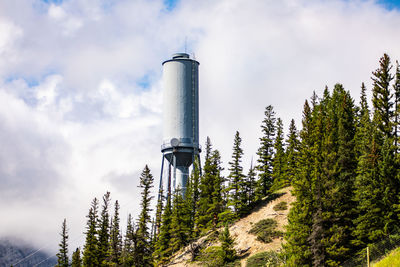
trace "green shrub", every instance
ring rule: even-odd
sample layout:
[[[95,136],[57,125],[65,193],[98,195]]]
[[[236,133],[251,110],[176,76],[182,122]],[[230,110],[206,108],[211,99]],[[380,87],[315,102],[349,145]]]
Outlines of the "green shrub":
[[[257,236],[257,240],[266,243],[272,242],[273,239],[276,238],[283,236],[283,232],[275,230],[277,226],[277,222],[275,220],[268,218],[269,219],[265,219],[261,220],[254,225],[253,226],[249,232],[251,234],[253,234]]]
[[[277,211],[287,210],[288,207],[287,202],[283,201],[281,202],[280,202],[273,207],[274,210]]]
[[[229,231],[228,224],[226,224],[224,229],[219,235],[219,240],[222,246],[212,246],[205,249],[201,251],[201,255],[197,258],[202,264],[202,266],[230,266],[228,267],[240,266],[240,261],[234,261],[237,259],[236,252],[234,248],[235,239],[231,236]]]
[[[199,255],[199,260],[202,264],[202,266],[215,267],[224,265],[223,254],[222,248],[219,246],[212,246],[202,250],[200,257]]]
[[[210,233],[208,235],[205,239],[205,242],[213,242],[217,240],[219,236],[219,234],[220,234],[218,230],[215,230]]]
[[[273,251],[264,251],[266,252],[261,252],[256,254],[252,256],[247,259],[246,267],[272,267],[279,266],[282,264],[282,260],[280,259],[279,254]]]

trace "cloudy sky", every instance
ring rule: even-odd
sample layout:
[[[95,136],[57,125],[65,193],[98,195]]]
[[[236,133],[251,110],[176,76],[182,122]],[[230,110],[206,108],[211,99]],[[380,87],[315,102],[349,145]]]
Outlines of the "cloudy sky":
[[[137,215],[139,203],[138,179],[143,167],[148,164],[158,183],[161,160],[160,147],[162,136],[162,110],[161,63],[175,53],[185,49],[200,62],[200,128],[201,144],[209,135],[215,147],[222,152],[222,160],[225,165],[229,161],[234,134],[237,129],[243,137],[244,165],[246,169],[257,149],[264,109],[268,105],[273,105],[278,116],[282,118],[286,129],[292,117],[300,127],[302,105],[314,90],[320,94],[326,85],[332,88],[336,82],[342,83],[358,102],[361,81],[371,88],[371,72],[377,68],[379,59],[386,51],[394,61],[400,58],[400,6],[395,1],[333,0],[206,0],[202,1],[190,0],[171,1],[155,0],[0,0],[0,208],[2,215],[0,221],[0,236],[18,237],[55,254],[61,223],[65,217],[70,230],[71,250],[84,242],[85,219],[91,199],[111,190],[113,200],[119,199],[121,206],[121,221],[125,222],[128,212]]]

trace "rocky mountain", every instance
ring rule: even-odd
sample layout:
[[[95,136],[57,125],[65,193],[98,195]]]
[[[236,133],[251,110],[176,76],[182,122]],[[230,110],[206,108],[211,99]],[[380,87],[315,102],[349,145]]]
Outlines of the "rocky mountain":
[[[12,241],[9,239],[0,239],[0,267],[8,267],[12,266],[17,267],[30,267],[37,266],[44,267],[53,266],[57,263],[57,259],[54,255],[50,255],[42,251],[38,251],[38,249],[28,245],[20,242]]]

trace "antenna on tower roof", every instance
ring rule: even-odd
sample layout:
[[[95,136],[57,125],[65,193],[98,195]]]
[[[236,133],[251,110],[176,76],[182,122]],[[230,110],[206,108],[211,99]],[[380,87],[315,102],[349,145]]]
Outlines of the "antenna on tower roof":
[[[185,36],[185,48],[184,46],[185,50],[184,48],[186,54],[187,52],[187,36]]]

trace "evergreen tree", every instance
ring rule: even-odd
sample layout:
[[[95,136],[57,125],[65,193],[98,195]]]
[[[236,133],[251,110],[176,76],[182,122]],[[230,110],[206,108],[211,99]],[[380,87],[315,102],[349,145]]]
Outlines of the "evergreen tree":
[[[125,235],[123,248],[120,261],[123,267],[133,266],[134,262],[134,257],[136,242],[136,236],[134,227],[134,223],[133,223],[131,214],[128,215],[127,227]]]
[[[312,258],[311,246],[310,245],[309,236],[312,231],[313,213],[312,207],[314,204],[313,199],[313,195],[310,189],[312,185],[311,173],[313,169],[314,160],[313,159],[313,149],[314,145],[313,132],[314,128],[313,111],[310,107],[307,100],[305,102],[303,112],[303,116],[302,123],[303,127],[300,133],[301,140],[298,159],[297,172],[292,181],[293,189],[292,194],[296,197],[296,201],[293,203],[288,215],[288,221],[287,230],[285,234],[286,244],[284,244],[285,251],[287,255],[287,262],[288,266],[311,266]]]
[[[172,254],[172,249],[170,245],[170,241],[173,229],[171,226],[172,217],[172,213],[171,196],[167,196],[166,205],[162,217],[162,221],[159,235],[157,240],[155,244],[155,250],[153,256],[156,264],[161,265],[168,261],[169,258]]]
[[[389,235],[391,232],[400,230],[400,226],[399,217],[400,213],[397,207],[399,206],[400,186],[398,175],[399,164],[396,161],[395,154],[395,150],[392,138],[384,138],[384,141],[381,154],[381,160],[378,165],[378,170],[381,182],[382,192],[382,201],[384,205],[381,209],[384,211],[384,215],[382,218],[384,223],[383,227],[383,231],[385,235]]]
[[[367,153],[368,147],[370,144],[371,127],[370,112],[368,105],[366,93],[366,88],[364,83],[361,84],[361,90],[359,112],[357,120],[357,124],[355,141],[357,160],[358,162],[360,157],[363,153]]]
[[[200,191],[199,196],[198,207],[195,224],[195,235],[198,235],[202,232],[217,228],[219,224],[218,223],[233,220],[233,215],[229,208],[227,210],[226,199],[223,193],[227,191],[224,186],[225,180],[221,173],[223,169],[221,166],[221,158],[218,150],[212,150],[210,139],[207,137],[206,148],[206,155],[205,159],[204,172],[201,178],[199,187]]]
[[[310,251],[312,255],[312,266],[326,266],[326,255],[325,244],[321,240],[326,240],[324,222],[322,211],[322,206],[320,205],[317,209],[313,216],[310,236],[309,236],[308,240],[310,243]],[[321,200],[321,194],[316,198]]]
[[[354,103],[348,91],[347,93],[341,84],[336,84],[329,104],[328,114],[328,118],[325,135],[327,139],[322,149],[327,152],[325,159],[322,173],[323,177],[327,178],[323,186],[325,195],[322,199],[323,215],[327,225],[327,231],[325,235],[326,253],[327,251],[326,262],[328,266],[337,266],[352,255],[351,235],[354,227],[352,223],[355,217],[355,209],[357,205],[352,199],[353,195],[356,169],[357,163],[356,159],[354,138],[355,132]]]
[[[89,267],[96,267],[100,265],[98,261],[98,248],[99,246],[97,233],[98,233],[97,229],[98,215],[98,201],[95,197],[91,204],[89,211],[87,225],[86,230],[87,228],[86,235],[86,239],[83,252],[83,265]]]
[[[140,183],[139,187],[143,189],[141,193],[142,197],[141,206],[142,209],[139,217],[138,224],[138,228],[136,234],[137,241],[137,245],[135,253],[135,266],[152,266],[152,249],[150,239],[150,234],[148,226],[151,221],[150,214],[150,203],[153,196],[150,195],[150,191],[153,186],[153,178],[147,165],[146,165],[141,175],[140,179]]]
[[[287,178],[285,174],[286,166],[286,157],[284,149],[283,141],[283,125],[282,120],[278,117],[276,127],[276,136],[274,146],[275,153],[272,164],[273,166],[273,174],[272,172],[273,180],[273,185],[270,191],[274,191],[284,187],[288,184]]]
[[[366,134],[362,153],[360,157],[358,165],[355,198],[358,203],[358,216],[355,220],[356,228],[354,232],[355,239],[354,243],[360,246],[364,246],[369,243],[375,242],[381,239],[399,226],[396,211],[398,200],[399,188],[395,155],[393,127],[393,102],[391,102],[392,94],[390,90],[390,83],[393,78],[390,72],[391,68],[390,57],[385,54],[379,61],[380,67],[373,74],[373,96],[372,100],[373,106],[373,120],[370,128],[365,130]]]
[[[214,229],[217,227],[221,226],[221,223],[229,222],[234,219],[234,215],[231,210],[227,206],[227,202],[224,198],[223,193],[227,191],[224,185],[225,183],[225,179],[221,173],[224,170],[221,166],[221,159],[220,154],[218,150],[214,150],[211,155],[210,175],[212,178],[213,186],[213,190],[211,195],[212,201],[208,211],[212,218],[212,223],[211,227]]]
[[[60,243],[59,246],[59,251],[57,254],[57,267],[67,267],[69,266],[68,249],[68,231],[66,223],[66,219],[64,219],[62,225],[62,230],[60,234],[62,238]]]
[[[373,191],[372,189],[373,185],[370,183],[370,179],[372,179],[377,158],[375,142],[372,138],[371,134],[373,130],[370,117],[370,111],[368,105],[366,94],[366,88],[364,83],[362,83],[361,88],[360,104],[359,111],[360,109],[356,133],[356,142],[357,166],[355,184],[354,200],[358,205],[357,210],[358,216],[354,219],[354,223],[356,226],[352,234],[354,239],[352,242],[353,246],[357,249],[363,248],[368,242],[368,225],[369,223],[367,218],[371,215],[367,213],[369,209],[369,200]]]
[[[382,196],[381,187],[378,174],[378,166],[379,152],[378,145],[376,141],[376,130],[371,128],[369,134],[365,136],[366,140],[364,143],[366,144],[358,161],[356,182],[355,187],[355,199],[358,203],[358,207],[357,209],[358,215],[354,222],[356,226],[353,234],[355,238],[354,245],[360,248],[364,247],[368,244],[380,240],[383,236],[383,230],[382,219],[383,215],[381,210],[382,204]]]
[[[110,222],[109,207],[111,198],[110,197],[110,192],[106,192],[103,197],[103,203],[101,212],[100,217],[98,223],[99,227],[98,232],[98,262],[99,262],[101,266],[105,266],[109,248],[110,228]]]
[[[324,217],[324,213],[329,211],[325,206],[325,202],[323,197],[328,189],[329,180],[333,179],[334,175],[333,171],[326,167],[331,163],[335,144],[333,139],[336,134],[331,132],[325,133],[326,129],[334,130],[332,123],[329,119],[336,119],[328,117],[328,104],[330,100],[329,90],[325,88],[323,97],[319,104],[314,101],[312,114],[313,118],[313,126],[311,133],[312,146],[309,152],[312,158],[310,164],[307,168],[309,172],[311,190],[310,207],[307,208],[312,214],[311,224],[307,223],[306,227],[312,228],[308,238],[309,244],[308,244],[311,254],[312,262],[325,262],[327,257],[326,240],[326,236],[329,226],[327,225],[328,219]]]
[[[392,94],[390,88],[390,83],[394,77],[390,73],[392,67],[389,56],[385,53],[379,62],[380,66],[373,74],[372,81],[373,79],[373,97],[372,101],[374,109],[374,117],[373,119],[377,126],[380,132],[387,137],[392,137],[392,124],[391,120],[393,115],[393,102],[391,102]]]
[[[174,193],[171,221],[171,227],[173,230],[171,233],[171,238],[169,244],[173,252],[178,251],[182,247],[186,245],[188,241],[190,232],[189,226],[190,220],[190,215],[186,206],[187,202],[185,202],[182,196],[181,189],[177,188]]]
[[[287,135],[286,145],[286,149],[285,153],[286,157],[286,163],[284,173],[285,177],[285,181],[287,181],[281,186],[287,186],[291,185],[292,181],[294,178],[296,174],[298,157],[299,153],[299,144],[300,142],[298,138],[298,133],[295,125],[295,121],[292,119],[290,123],[288,137]]]
[[[114,215],[111,223],[110,240],[109,249],[108,253],[109,257],[108,261],[112,264],[115,265],[119,265],[121,260],[122,252],[122,238],[120,232],[120,226],[119,211],[120,205],[119,207],[118,199],[115,203],[114,210]]]
[[[196,237],[195,226],[195,221],[196,223],[198,213],[197,212],[197,205],[199,200],[200,190],[199,192],[200,175],[198,157],[195,157],[195,159],[193,165],[193,170],[188,182],[188,185],[185,198],[187,212],[189,217],[189,223],[188,221],[189,229],[189,239],[194,238]]]
[[[289,214],[289,224],[286,236],[287,240],[286,249],[289,255],[289,265],[296,265],[335,266],[339,265],[349,257],[353,250],[352,243],[353,221],[355,217],[354,212],[356,205],[353,199],[354,181],[356,166],[355,145],[354,141],[355,131],[354,105],[349,93],[345,91],[342,85],[336,83],[331,97],[326,87],[323,97],[318,104],[314,99],[313,110],[309,109],[307,101],[304,109],[302,137],[298,160],[298,171],[293,181],[294,193],[297,199]]]
[[[72,257],[71,267],[81,267],[82,265],[81,252],[79,247],[73,252]]]
[[[158,237],[161,225],[162,214],[163,210],[163,204],[164,200],[163,189],[163,185],[160,186],[159,193],[156,208],[156,216],[154,230],[154,241],[155,243]]]
[[[395,145],[394,143],[395,148],[395,152],[397,155],[399,151],[400,131],[400,67],[398,61],[396,61],[396,67],[395,82],[393,86],[394,90],[394,131]]]
[[[244,191],[247,195],[247,206],[252,207],[255,201],[255,195],[256,179],[256,175],[255,168],[253,165],[253,161],[251,161],[251,164],[248,173],[246,177],[245,189]]]
[[[243,155],[243,151],[241,145],[242,140],[240,136],[238,130],[235,135],[234,142],[232,157],[232,161],[229,162],[230,167],[228,169],[230,172],[228,177],[229,185],[228,190],[229,196],[229,200],[228,205],[233,207],[234,210],[237,215],[240,216],[246,213],[247,203],[247,198],[245,190],[244,191],[245,185],[245,179],[244,181],[245,176],[243,173],[243,168],[241,165],[241,159]]]
[[[211,228],[213,220],[213,215],[209,211],[210,208],[213,202],[214,181],[213,170],[213,161],[211,157],[212,149],[212,145],[209,137],[207,137],[205,153],[205,163],[203,168],[204,172],[201,178],[199,187],[200,191],[198,205],[198,209],[195,223],[196,227],[195,231],[197,236],[201,232],[207,230]]]
[[[393,127],[396,131],[396,105],[393,111],[393,107],[397,100],[397,91],[395,90],[395,103],[392,102],[393,95],[390,89],[390,83],[393,78],[390,72],[392,66],[388,55],[384,54],[380,61],[380,66],[373,74],[372,80],[374,81],[373,92],[373,100],[374,114],[373,121],[377,128],[378,132],[376,140],[379,145],[379,151],[378,168],[377,173],[379,177],[381,195],[383,203],[381,210],[383,211],[385,220],[384,227],[384,233],[387,234],[400,226],[400,225],[394,217],[398,217],[394,211],[398,205],[399,185],[399,174],[398,170],[399,164],[396,158],[396,153],[397,147],[394,147],[396,141],[395,130],[393,133]],[[395,79],[395,89],[397,81]]]
[[[219,239],[221,243],[222,252],[222,256],[223,262],[227,263],[230,262],[234,261],[236,257],[236,252],[234,248],[234,244],[235,242],[234,238],[232,238],[229,231],[228,224],[225,224],[224,231],[220,234]]]
[[[273,107],[270,105],[265,108],[265,117],[263,121],[261,126],[263,135],[260,139],[260,146],[257,153],[258,157],[258,162],[257,169],[259,173],[259,178],[257,183],[256,192],[256,200],[260,200],[268,193],[273,182],[272,171],[272,164],[274,153],[273,146],[275,134],[275,112],[273,111]]]

